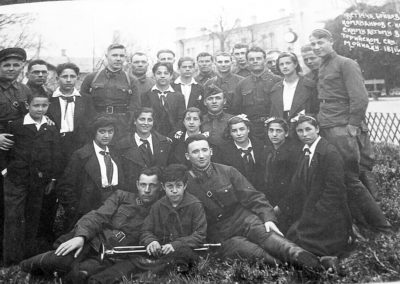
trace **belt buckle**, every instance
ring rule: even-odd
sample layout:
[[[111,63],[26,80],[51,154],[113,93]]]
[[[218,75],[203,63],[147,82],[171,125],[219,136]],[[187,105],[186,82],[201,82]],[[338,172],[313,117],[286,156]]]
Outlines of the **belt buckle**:
[[[115,236],[118,240],[118,242],[120,242],[124,239],[125,239],[126,236],[124,232],[120,231],[119,232],[115,234]]]
[[[113,114],[114,112],[114,107],[112,106],[107,106],[106,109],[106,113],[109,114]]]
[[[211,198],[213,194],[212,193],[211,191],[207,191],[206,196],[207,194],[207,197]]]

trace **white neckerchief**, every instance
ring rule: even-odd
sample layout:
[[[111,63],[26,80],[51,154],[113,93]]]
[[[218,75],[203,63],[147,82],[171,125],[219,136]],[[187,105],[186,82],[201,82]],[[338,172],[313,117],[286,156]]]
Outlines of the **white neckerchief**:
[[[53,92],[53,97],[59,97],[59,102],[60,104],[61,114],[60,133],[73,132],[74,130],[74,119],[75,101],[75,97],[77,96],[81,96],[78,90],[74,88],[74,90],[72,94],[67,96],[65,95],[61,92],[59,87]],[[67,103],[64,99],[60,98],[63,96],[67,97],[71,97],[70,96],[74,98],[74,102]]]
[[[109,150],[107,146],[105,150],[101,149],[93,140],[94,149],[100,166],[101,176],[102,187],[106,187],[110,186],[108,182],[108,180],[106,172],[106,167],[104,159],[104,155],[100,154],[101,151],[109,152]],[[114,161],[112,159],[113,169],[113,175],[111,185],[114,186],[118,185],[118,168]]]
[[[252,144],[250,139],[249,138],[249,143],[247,147],[245,148],[240,146],[234,141],[235,146],[239,149],[246,150],[250,147],[252,147]],[[252,149],[251,153],[253,160],[254,162],[255,160],[254,153],[254,149]],[[242,158],[243,158],[245,154],[242,152],[241,154]]]

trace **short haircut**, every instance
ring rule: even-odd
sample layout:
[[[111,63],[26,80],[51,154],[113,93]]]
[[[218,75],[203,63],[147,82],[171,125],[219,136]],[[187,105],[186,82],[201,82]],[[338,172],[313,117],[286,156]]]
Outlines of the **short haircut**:
[[[181,57],[178,61],[178,68],[180,68],[183,63],[183,62],[187,61],[191,61],[193,65],[194,66],[195,66],[195,62],[194,58],[190,57]]]
[[[28,73],[31,70],[34,65],[45,65],[47,69],[48,67],[48,63],[45,61],[41,59],[35,59],[37,60],[33,60],[29,62],[27,69]]]
[[[213,57],[210,53],[206,52],[202,52],[198,54],[196,58],[196,61],[198,61],[200,57],[211,57],[211,61],[213,61]]]
[[[287,134],[289,130],[289,128],[288,123],[283,118],[275,117],[271,117],[265,121],[265,127],[267,131],[272,123],[276,123],[280,125]]]
[[[107,53],[114,49],[122,49],[126,50],[125,46],[119,43],[114,43],[110,45],[109,45],[107,49]]]
[[[264,51],[261,47],[255,46],[254,46],[252,47],[251,48],[247,50],[246,55],[246,59],[248,59],[248,56],[250,52],[261,52],[263,55],[264,60],[266,58],[266,54],[265,49]]]
[[[131,58],[132,58],[137,55],[138,56],[146,56],[147,60],[148,58],[147,54],[146,54],[142,52],[136,52],[132,54]]]
[[[28,92],[27,97],[27,103],[30,104],[33,100],[35,98],[45,98],[49,99],[48,95],[46,93],[42,92]]]
[[[312,52],[314,52],[312,48],[311,44],[305,44],[307,45],[303,45],[300,50],[301,50],[301,53]]]
[[[233,139],[230,132],[231,132],[231,126],[235,124],[243,122],[249,130],[250,129],[252,128],[252,123],[247,119],[242,118],[244,117],[238,116],[232,116],[228,121],[223,133],[223,137],[227,140],[233,140]],[[251,131],[249,134],[250,135]]]
[[[158,179],[159,180],[161,176],[161,171],[159,167],[154,166],[152,167],[146,168],[142,168],[139,173],[137,180],[138,182],[139,180],[141,175],[151,176],[156,175]]]
[[[329,30],[325,29],[316,29],[311,32],[310,36],[314,37],[318,39],[324,38],[330,40],[332,40],[333,39],[332,34]]]
[[[198,113],[200,120],[201,121],[203,120],[202,115],[202,113],[200,109],[196,107],[190,107],[186,109],[183,116],[183,120],[185,120],[187,114],[190,113]]]
[[[77,76],[80,74],[80,70],[78,66],[76,64],[69,62],[65,63],[64,63],[57,65],[56,70],[57,76],[60,76],[62,72],[66,69],[71,69],[75,72]]]
[[[281,54],[282,52],[276,49],[272,49],[274,50],[268,50],[270,51],[266,52],[266,55],[275,54],[273,53]]]
[[[239,49],[246,48],[247,50],[249,49],[249,45],[241,43],[238,43],[234,45],[232,49],[232,53],[233,53],[235,49]]]
[[[191,143],[198,141],[203,141],[203,140],[207,142],[210,147],[210,144],[207,137],[202,134],[197,134],[189,137],[185,140],[185,144],[186,152],[188,152],[188,148]]]
[[[280,69],[279,64],[280,59],[285,57],[289,57],[294,64],[297,64],[296,69],[295,69],[297,74],[299,74],[302,70],[301,66],[300,65],[297,57],[296,54],[289,52],[282,52],[278,57],[276,61],[276,67],[278,72],[283,75],[283,74]]]
[[[117,121],[113,116],[105,114],[101,114],[96,117],[93,120],[90,124],[89,128],[90,134],[92,139],[94,139],[99,128],[110,126],[114,127],[114,134],[117,130]]]
[[[173,72],[173,65],[171,63],[163,62],[157,62],[157,64],[156,62],[152,68],[152,71],[154,75],[157,71],[157,69],[161,66],[163,66],[167,68],[168,71],[172,76]]]
[[[225,98],[225,95],[223,91],[223,90],[214,84],[209,84],[211,85],[206,85],[204,89],[204,100],[208,97],[214,95],[221,93],[222,93]]]
[[[182,164],[170,164],[162,170],[161,179],[160,179],[162,183],[173,182],[181,181],[185,184],[187,183],[188,179],[188,170],[186,166]]]
[[[232,62],[232,58],[231,54],[230,54],[227,52],[217,52],[214,56],[214,60],[216,61],[218,56],[222,56],[229,57]]]
[[[162,53],[168,53],[172,54],[175,59],[175,54],[172,50],[168,49],[162,49],[158,51],[157,54],[157,58],[159,58],[159,55]]]
[[[142,113],[151,113],[154,119],[154,112],[153,108],[147,107],[142,107],[140,108],[136,111],[134,111],[134,115],[133,116],[134,120],[137,120]]]
[[[319,127],[319,124],[314,116],[310,115],[299,115],[297,120],[294,120],[294,125],[295,129],[296,129],[298,125],[304,122],[308,122],[315,127]]]

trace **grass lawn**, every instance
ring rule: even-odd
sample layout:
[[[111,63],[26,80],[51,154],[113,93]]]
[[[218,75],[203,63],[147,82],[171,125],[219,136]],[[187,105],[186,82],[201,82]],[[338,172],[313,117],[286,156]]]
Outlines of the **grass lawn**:
[[[377,144],[374,149],[377,155],[376,164],[374,170],[380,190],[380,204],[387,218],[393,226],[394,232],[390,234],[377,234],[370,232],[365,232],[365,239],[358,239],[355,248],[347,258],[341,260],[340,264],[341,268],[339,273],[321,272],[313,272],[296,270],[292,267],[267,267],[261,261],[222,260],[205,255],[201,257],[198,265],[186,276],[170,273],[166,275],[157,275],[150,273],[140,274],[131,279],[124,279],[123,283],[355,283],[400,281],[400,155],[399,147]],[[56,283],[54,279],[45,279],[33,278],[21,272],[18,266],[0,269],[0,283]]]

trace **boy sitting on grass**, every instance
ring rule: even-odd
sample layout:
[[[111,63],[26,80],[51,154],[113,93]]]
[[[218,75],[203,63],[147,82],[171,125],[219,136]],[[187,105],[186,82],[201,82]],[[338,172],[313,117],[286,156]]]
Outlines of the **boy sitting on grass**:
[[[185,248],[189,248],[193,249],[200,246],[205,242],[207,226],[205,213],[201,202],[195,197],[185,191],[187,186],[188,174],[187,169],[184,165],[178,164],[172,164],[165,168],[162,174],[161,181],[162,187],[165,191],[166,195],[156,202],[152,207],[144,222],[141,233],[140,241],[146,248],[148,254],[154,256],[160,256],[169,254],[173,252],[178,256],[178,251]]]

